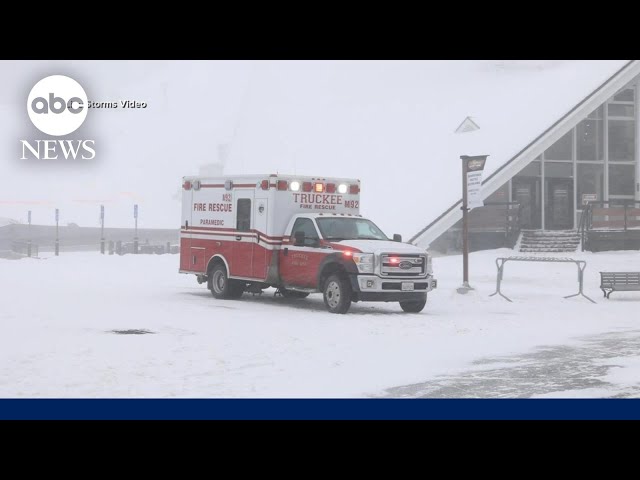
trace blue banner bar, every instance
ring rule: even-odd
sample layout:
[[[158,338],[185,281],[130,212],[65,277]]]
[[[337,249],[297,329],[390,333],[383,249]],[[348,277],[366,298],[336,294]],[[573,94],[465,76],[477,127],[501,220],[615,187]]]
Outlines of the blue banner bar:
[[[109,399],[0,399],[0,419],[217,419],[292,419],[331,420],[355,419],[362,420],[377,419],[400,420],[420,419],[429,420],[442,419],[459,420],[482,419],[517,420],[541,420],[640,419],[640,399],[327,399]]]

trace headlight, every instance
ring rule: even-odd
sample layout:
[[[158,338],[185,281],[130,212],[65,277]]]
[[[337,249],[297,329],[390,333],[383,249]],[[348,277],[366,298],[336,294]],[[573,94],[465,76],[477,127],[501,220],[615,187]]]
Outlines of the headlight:
[[[354,262],[357,266],[359,273],[373,273],[374,269],[374,255],[372,254],[357,253],[353,253],[352,257]]]

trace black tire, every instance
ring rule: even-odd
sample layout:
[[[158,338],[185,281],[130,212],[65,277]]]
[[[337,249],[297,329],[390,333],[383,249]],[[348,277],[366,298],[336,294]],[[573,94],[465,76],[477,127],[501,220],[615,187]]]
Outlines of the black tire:
[[[239,298],[244,291],[244,283],[228,278],[226,267],[222,264],[217,264],[212,270],[209,275],[208,282],[208,287],[215,298],[220,299],[232,299]]]
[[[242,281],[232,279],[229,280],[231,289],[229,299],[237,299],[242,296],[244,292],[246,287],[246,283]]]
[[[292,290],[288,290],[280,287],[280,291],[283,297],[289,299],[301,299],[306,298],[309,294],[309,293]]]
[[[399,302],[401,307],[405,312],[412,313],[417,313],[421,312],[424,308],[428,299],[425,296],[424,300],[418,301],[411,301]]]
[[[351,304],[352,290],[348,279],[344,275],[332,274],[325,282],[323,288],[323,294],[325,306],[330,313],[343,314],[349,310]]]

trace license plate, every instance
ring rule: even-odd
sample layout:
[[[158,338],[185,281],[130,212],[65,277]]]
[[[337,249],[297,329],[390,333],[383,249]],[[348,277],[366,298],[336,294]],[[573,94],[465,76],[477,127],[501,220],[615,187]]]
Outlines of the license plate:
[[[414,282],[402,282],[401,286],[401,290],[404,291],[413,291],[414,289]]]

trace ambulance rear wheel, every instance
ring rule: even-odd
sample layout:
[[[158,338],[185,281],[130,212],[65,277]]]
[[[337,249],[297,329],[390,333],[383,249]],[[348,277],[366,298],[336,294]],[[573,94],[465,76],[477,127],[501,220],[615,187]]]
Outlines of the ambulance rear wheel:
[[[417,313],[421,312],[424,308],[428,299],[426,297],[422,300],[418,301],[411,301],[399,302],[401,307],[405,312],[412,313]]]
[[[242,294],[244,290],[244,283],[229,278],[225,267],[223,264],[219,264],[214,267],[209,276],[209,280],[208,285],[214,297],[220,299],[226,299],[239,298]]]
[[[324,285],[323,295],[325,305],[330,313],[344,314],[349,310],[351,303],[352,290],[348,279],[341,275],[337,274],[332,274],[326,281]]]

